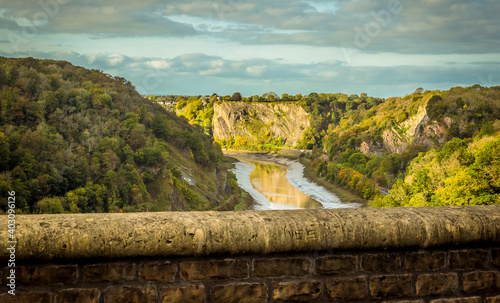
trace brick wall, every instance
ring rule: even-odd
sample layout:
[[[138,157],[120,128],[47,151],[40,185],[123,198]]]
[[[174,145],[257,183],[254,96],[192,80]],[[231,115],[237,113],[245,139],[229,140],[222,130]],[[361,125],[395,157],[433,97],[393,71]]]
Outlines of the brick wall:
[[[2,271],[3,285],[0,302],[44,303],[79,302],[83,303],[116,302],[180,302],[221,302],[343,302],[347,301],[394,302],[429,302],[433,303],[450,302],[500,302],[500,247],[484,247],[478,248],[428,249],[385,251],[350,251],[260,255],[187,258],[133,259],[124,259],[116,261],[88,262],[88,260],[51,264],[44,263],[20,266],[16,270],[17,294],[15,298],[6,293],[7,268]]]
[[[500,206],[443,207],[421,208],[230,212],[52,215],[16,216],[16,297],[6,293],[10,269],[7,260],[11,257],[6,245],[10,233],[0,229],[0,302],[38,303],[183,302],[223,303],[228,302],[396,302],[432,303],[500,302]],[[3,220],[0,226],[8,226]]]

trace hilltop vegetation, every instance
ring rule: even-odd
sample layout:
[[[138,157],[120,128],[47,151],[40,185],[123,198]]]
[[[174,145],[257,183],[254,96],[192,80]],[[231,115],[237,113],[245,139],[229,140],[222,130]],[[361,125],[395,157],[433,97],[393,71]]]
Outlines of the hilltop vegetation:
[[[330,103],[320,100],[311,103],[310,111],[313,115],[312,119],[318,121],[303,144],[328,154],[332,162],[328,162],[318,157],[312,162],[318,176],[347,187],[367,199],[375,199],[374,206],[410,206],[465,204],[483,204],[500,203],[499,196],[500,191],[494,174],[485,172],[489,170],[488,165],[496,165],[495,146],[479,144],[487,137],[494,141],[500,137],[500,102],[500,87],[484,88],[477,85],[469,88],[456,87],[447,91],[424,91],[420,89],[404,98],[395,97],[376,104],[367,101],[366,97],[350,96],[345,105],[332,101],[336,105],[332,114]],[[393,188],[390,195],[384,198],[380,196],[377,186]],[[454,161],[459,150],[468,160]]]
[[[310,157],[317,176],[347,188],[366,199],[375,200],[373,205],[384,206],[469,204],[499,203],[497,180],[492,173],[485,173],[495,166],[494,142],[483,146],[481,142],[494,141],[499,138],[500,124],[500,87],[486,88],[476,85],[468,88],[457,87],[446,91],[425,91],[420,88],[410,95],[385,99],[371,97],[366,94],[357,95],[335,94],[315,94],[290,96],[285,93],[280,99],[273,93],[246,98],[239,96],[242,101],[273,105],[277,102],[290,102],[302,106],[310,116],[310,126],[295,148],[313,150]],[[213,104],[218,101],[213,95],[205,106],[199,97],[194,97],[177,105],[178,113],[187,117],[191,123],[203,123],[205,130],[213,112]],[[286,146],[286,142],[271,132],[260,137],[257,142],[243,136],[220,141],[221,145],[230,148],[270,150]],[[467,151],[468,162],[449,160],[457,158],[453,146],[462,146],[458,149]],[[380,187],[393,188],[390,196],[383,199],[380,195]],[[463,177],[473,182],[469,187],[458,183]],[[252,133],[253,123],[246,125],[248,133]],[[443,161],[442,152],[452,154]],[[234,97],[226,96],[218,99],[229,101]],[[433,174],[433,169],[439,170],[440,174]],[[451,194],[460,195],[464,198],[459,199]],[[242,123],[253,120],[244,118]]]
[[[500,133],[493,136],[476,136],[473,141],[456,138],[446,143],[441,150],[433,149],[426,153],[422,153],[413,160],[406,171],[405,177],[398,180],[391,191],[391,195],[384,197],[377,197],[372,206],[423,206],[446,205],[484,205],[500,203]]]
[[[5,211],[8,191],[14,190],[16,194],[16,208],[25,213],[96,212],[177,210],[232,209],[238,202],[240,193],[233,176],[225,168],[220,147],[198,127],[190,125],[186,120],[166,111],[160,106],[141,97],[135,90],[131,83],[121,77],[112,77],[96,70],[88,70],[62,61],[0,58],[0,173],[0,208]]]

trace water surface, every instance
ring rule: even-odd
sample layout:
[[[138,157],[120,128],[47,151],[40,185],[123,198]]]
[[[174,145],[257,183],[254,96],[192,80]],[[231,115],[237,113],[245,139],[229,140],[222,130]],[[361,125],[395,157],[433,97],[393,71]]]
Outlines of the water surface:
[[[303,171],[303,166],[298,161],[281,158],[277,158],[264,155],[249,155],[245,156],[239,155],[230,155],[240,161],[236,163],[233,171],[236,175],[240,187],[250,193],[257,203],[255,209],[263,210],[268,209],[285,209],[346,208],[359,207],[359,204],[348,203],[344,203],[335,195],[319,185],[304,178]]]

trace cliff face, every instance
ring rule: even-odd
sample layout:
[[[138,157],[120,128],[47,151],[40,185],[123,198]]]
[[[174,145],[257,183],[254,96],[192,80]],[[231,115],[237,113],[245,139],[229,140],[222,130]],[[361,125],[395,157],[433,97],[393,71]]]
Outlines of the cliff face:
[[[383,144],[386,149],[391,152],[400,154],[408,150],[408,146],[417,145],[433,146],[435,142],[444,143],[444,135],[446,130],[451,125],[442,126],[436,121],[432,121],[428,116],[425,107],[421,107],[418,112],[418,114],[404,121],[398,126],[384,131],[383,136]]]
[[[276,138],[282,137],[284,140],[284,144],[294,146],[302,137],[304,133],[310,126],[310,116],[304,109],[297,105],[290,103],[256,103],[234,102],[222,102],[224,103],[214,105],[214,115],[212,120],[214,137],[221,140],[225,140],[239,136],[257,140],[261,138],[269,137]]]

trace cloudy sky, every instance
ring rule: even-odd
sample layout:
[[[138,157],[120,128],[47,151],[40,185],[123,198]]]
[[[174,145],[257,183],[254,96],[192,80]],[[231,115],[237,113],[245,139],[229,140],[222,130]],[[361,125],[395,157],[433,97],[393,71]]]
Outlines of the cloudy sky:
[[[43,0],[0,0],[0,55],[10,57],[32,57],[64,60],[89,68],[100,69],[110,74],[128,78],[142,94],[231,94],[237,90],[245,96],[270,92],[294,94],[316,92],[366,93],[377,97],[400,96],[413,92],[418,86],[427,89],[445,89],[476,84],[491,86],[500,84],[500,1],[490,0],[265,0],[246,1],[238,0]]]

